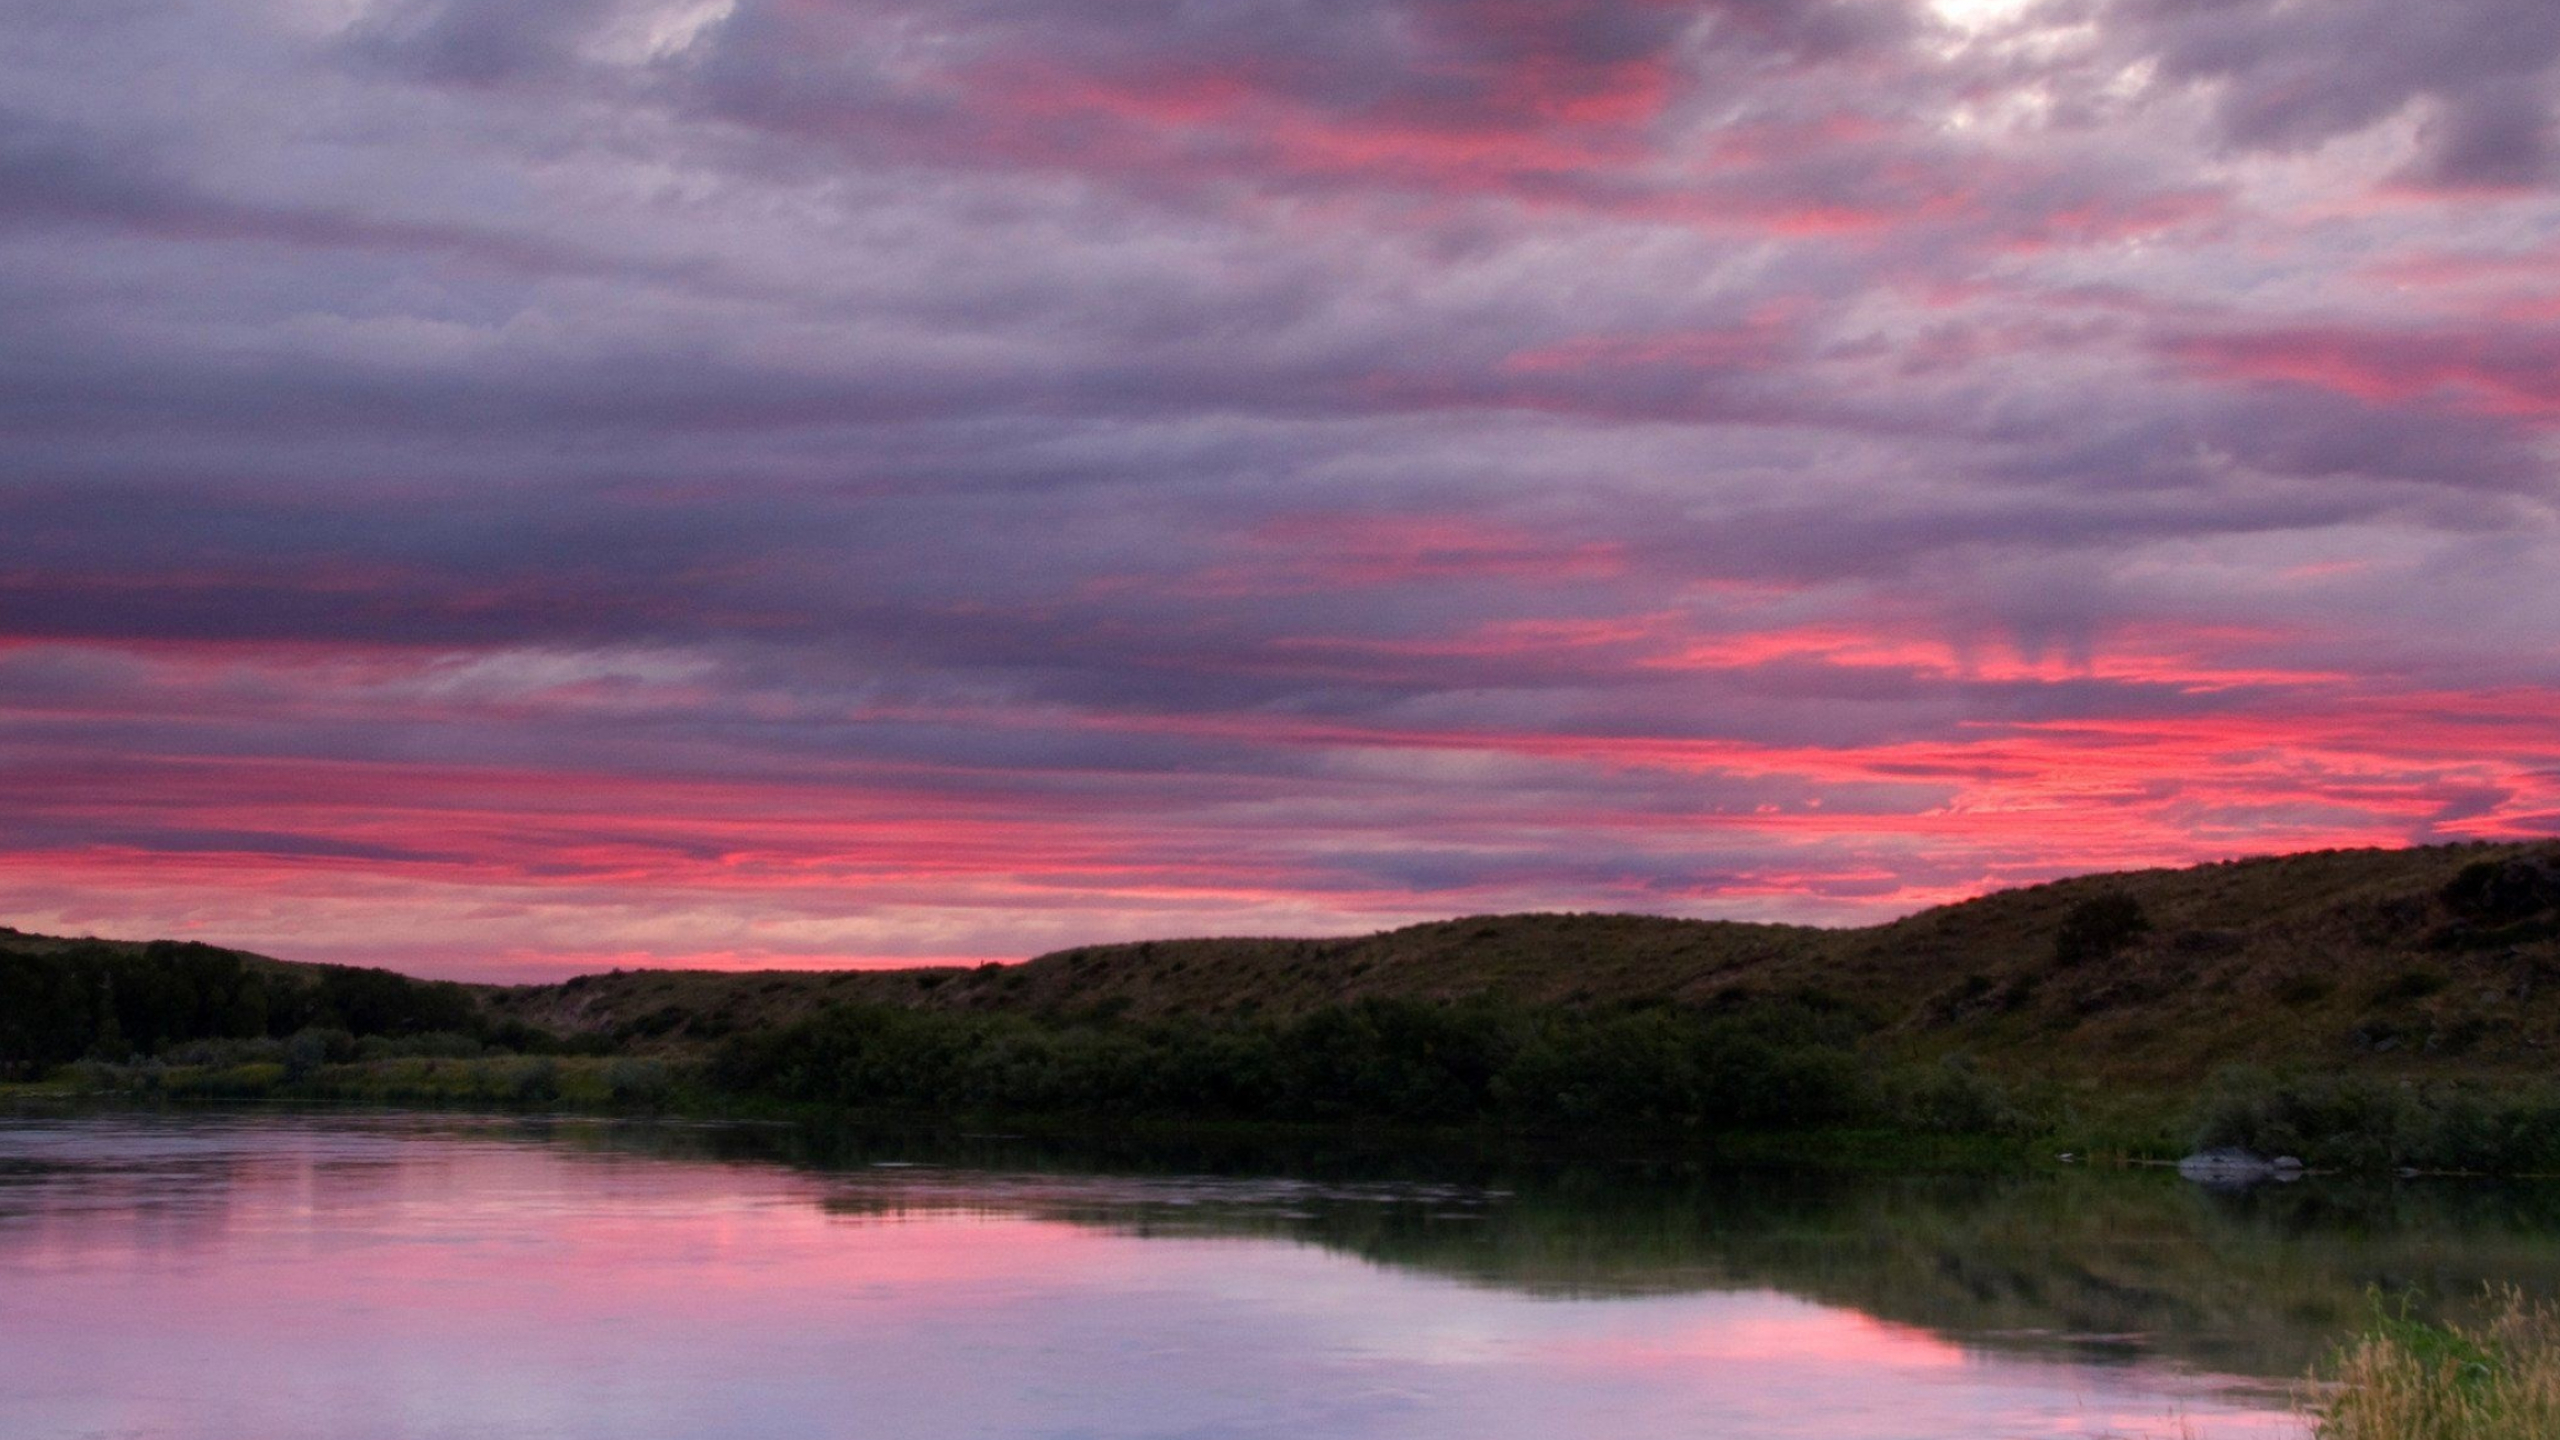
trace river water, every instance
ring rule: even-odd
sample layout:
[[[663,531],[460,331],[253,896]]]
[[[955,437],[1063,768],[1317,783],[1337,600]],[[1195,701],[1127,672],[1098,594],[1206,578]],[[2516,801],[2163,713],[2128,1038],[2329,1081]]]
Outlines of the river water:
[[[2460,1297],[2495,1279],[2547,1293],[2560,1277],[2560,1218],[2542,1195],[2398,1188],[2213,1196],[2158,1175],[2064,1173],[1972,1181],[1741,1172],[1703,1163],[1632,1168],[1332,1151],[1069,1149],[1001,1137],[889,1138],[736,1127],[374,1114],[0,1111],[0,1433],[15,1439],[277,1440],[1076,1437],[1407,1437],[1467,1440],[1697,1436],[1720,1440],[2295,1435],[2295,1379],[2363,1310],[2367,1285]]]

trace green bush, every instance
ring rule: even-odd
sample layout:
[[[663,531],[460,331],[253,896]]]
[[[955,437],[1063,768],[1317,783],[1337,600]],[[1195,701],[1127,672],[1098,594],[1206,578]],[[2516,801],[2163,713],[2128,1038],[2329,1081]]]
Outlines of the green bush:
[[[559,1062],[551,1056],[519,1058],[501,1062],[497,1074],[500,1091],[499,1098],[511,1103],[527,1105],[547,1103],[558,1099],[561,1093],[561,1074]]]
[[[343,1030],[307,1028],[296,1033],[284,1042],[282,1060],[288,1080],[299,1081],[311,1075],[324,1065],[353,1060],[355,1053],[355,1037]]]
[[[2218,1074],[2196,1108],[2193,1138],[2198,1148],[2240,1147],[2264,1155],[2292,1154],[2315,1166],[2368,1170],[2398,1167],[2519,1174],[2560,1168],[2560,1091],[2548,1085],[2496,1089],[2452,1084],[2406,1085],[2356,1077],[2331,1076],[2278,1078],[2251,1069]]]
[[[606,1067],[605,1078],[607,1092],[613,1103],[629,1106],[655,1107],[664,1103],[672,1094],[674,1087],[673,1076],[667,1066],[660,1062],[626,1057],[612,1060]]]
[[[1947,1134],[2024,1134],[2038,1128],[2032,1114],[2015,1100],[2006,1087],[1980,1071],[1967,1056],[1950,1055],[1937,1065],[1904,1080],[1894,1095],[1895,1118],[1907,1128],[1926,1133]]]

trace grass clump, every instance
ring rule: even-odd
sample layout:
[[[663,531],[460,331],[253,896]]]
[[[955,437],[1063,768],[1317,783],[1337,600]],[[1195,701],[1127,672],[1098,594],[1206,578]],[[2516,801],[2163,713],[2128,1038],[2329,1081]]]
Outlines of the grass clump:
[[[2508,1291],[2503,1310],[2480,1328],[2425,1323],[2377,1303],[2373,1326],[2341,1350],[2335,1364],[2337,1391],[2319,1408],[2316,1433],[2320,1440],[2547,1440],[2560,1434],[2560,1310],[2548,1304],[2527,1304],[2518,1292]]]

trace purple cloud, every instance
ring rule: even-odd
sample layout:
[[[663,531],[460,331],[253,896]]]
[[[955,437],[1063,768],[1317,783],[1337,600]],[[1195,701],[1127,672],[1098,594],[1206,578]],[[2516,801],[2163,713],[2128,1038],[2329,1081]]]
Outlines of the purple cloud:
[[[110,7],[0,2],[0,657],[0,906],[14,925],[200,933],[292,951],[495,972],[599,960],[988,956],[1171,930],[1349,929],[1459,910],[1554,906],[1851,919],[2064,870],[2292,846],[2552,830],[2553,422],[2548,100],[2560,36],[2537,6],[2470,0],[2420,22],[2381,5],[1865,3],[770,3],[766,0]]]

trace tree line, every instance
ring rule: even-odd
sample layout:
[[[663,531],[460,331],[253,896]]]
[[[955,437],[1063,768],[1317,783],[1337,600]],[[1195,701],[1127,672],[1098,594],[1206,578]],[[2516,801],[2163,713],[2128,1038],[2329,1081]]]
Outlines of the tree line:
[[[317,965],[289,971],[250,965],[236,952],[193,942],[158,941],[139,947],[81,942],[45,951],[0,949],[0,1076],[27,1079],[81,1058],[121,1061],[189,1041],[283,1037],[320,1029],[355,1036],[402,1036],[434,1033],[481,1034],[486,1027],[467,989],[457,984],[412,979],[386,970]]]
[[[1713,1012],[1656,1005],[1613,1012],[1369,999],[1286,1018],[1075,1019],[844,1005],[777,1029],[732,1036],[715,1055],[711,1078],[723,1088],[804,1103],[865,1110],[1298,1123],[1711,1132],[1887,1124],[1944,1132],[2004,1129],[2018,1118],[1992,1083],[1959,1066],[1884,1073],[1859,1051],[1869,1022],[1837,1004],[1765,999]]]

